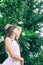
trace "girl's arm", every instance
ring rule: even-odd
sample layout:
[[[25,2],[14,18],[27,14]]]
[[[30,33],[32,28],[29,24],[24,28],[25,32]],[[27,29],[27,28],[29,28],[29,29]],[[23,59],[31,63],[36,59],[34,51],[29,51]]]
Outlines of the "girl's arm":
[[[15,38],[18,39],[22,31],[22,27],[17,26],[18,30],[18,36]]]
[[[25,60],[24,59],[16,54],[14,52],[11,45],[11,40],[8,36],[5,40],[5,45],[7,48],[8,52],[9,52],[11,57],[14,59],[21,61],[21,62]]]

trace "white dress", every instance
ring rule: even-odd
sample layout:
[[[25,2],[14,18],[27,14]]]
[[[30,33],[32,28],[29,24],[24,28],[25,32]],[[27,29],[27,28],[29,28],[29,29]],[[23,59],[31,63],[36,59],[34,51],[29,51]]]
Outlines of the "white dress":
[[[6,51],[8,55],[8,58],[1,64],[4,65],[21,65],[20,61],[13,59],[10,55],[8,51]],[[13,49],[14,53],[20,56],[20,49],[18,44],[16,40],[13,40],[11,44],[11,45]]]

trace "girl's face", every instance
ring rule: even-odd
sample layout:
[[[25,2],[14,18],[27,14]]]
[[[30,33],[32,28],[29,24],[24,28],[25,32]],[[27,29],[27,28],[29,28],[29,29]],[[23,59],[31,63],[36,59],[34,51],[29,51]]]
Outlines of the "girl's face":
[[[13,34],[17,37],[19,35],[19,31],[18,28],[16,28],[13,30]]]

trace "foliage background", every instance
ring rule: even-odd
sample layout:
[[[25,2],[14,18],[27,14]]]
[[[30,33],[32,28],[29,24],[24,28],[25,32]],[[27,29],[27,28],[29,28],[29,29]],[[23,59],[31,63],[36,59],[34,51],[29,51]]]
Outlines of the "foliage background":
[[[5,31],[4,26],[8,23],[12,24],[16,25],[14,24],[21,26],[22,28],[23,29],[21,34],[19,38],[19,42],[21,46],[21,56],[23,56],[25,60],[25,61],[24,65],[43,65],[43,48],[42,50],[43,42],[43,37],[40,36],[40,33],[43,33],[43,31],[39,30],[43,27],[43,10],[42,12],[43,6],[43,1],[39,1],[39,2],[36,0],[0,0],[0,39],[2,35],[3,37],[5,35]],[[1,63],[8,57],[4,49],[3,50],[4,46],[4,42],[0,42],[0,63]],[[35,32],[38,31],[38,33]]]

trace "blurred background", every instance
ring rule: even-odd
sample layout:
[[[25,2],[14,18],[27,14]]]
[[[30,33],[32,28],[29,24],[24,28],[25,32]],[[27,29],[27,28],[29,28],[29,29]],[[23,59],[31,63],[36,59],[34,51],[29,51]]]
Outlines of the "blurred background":
[[[22,32],[18,40],[20,44],[21,50],[21,55],[25,60],[25,61],[24,65],[43,65],[43,0],[0,0],[0,64],[4,62],[4,61],[8,56],[6,52],[5,53],[4,40],[5,32],[6,32],[4,27],[6,27],[4,26],[8,23],[21,26],[22,28]]]

